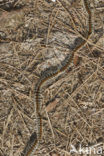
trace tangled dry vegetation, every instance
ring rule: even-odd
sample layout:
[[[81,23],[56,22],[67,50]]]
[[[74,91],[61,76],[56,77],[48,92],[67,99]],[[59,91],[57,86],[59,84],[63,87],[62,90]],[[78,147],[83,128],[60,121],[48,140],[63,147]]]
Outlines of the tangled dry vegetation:
[[[7,10],[0,9],[0,156],[19,156],[23,150],[32,133],[36,130],[36,119],[33,100],[34,96],[34,87],[40,76],[41,71],[54,65],[61,65],[62,62],[67,54],[72,52],[74,48],[80,44],[85,38],[88,31],[88,15],[83,4],[83,0],[58,0],[55,2],[48,0],[23,0],[16,3],[18,7],[13,9]],[[79,145],[91,147],[92,146],[104,148],[104,48],[103,28],[104,16],[104,9],[103,0],[89,0],[90,7],[92,14],[92,26],[93,30],[91,35],[84,46],[80,50],[76,52],[74,58],[71,62],[67,72],[64,72],[54,78],[47,81],[41,89],[41,110],[43,125],[43,132],[41,141],[34,156],[71,156],[70,150],[71,148],[71,143],[78,151]],[[76,156],[80,154],[74,153],[72,154]],[[82,155],[87,155],[83,153]]]

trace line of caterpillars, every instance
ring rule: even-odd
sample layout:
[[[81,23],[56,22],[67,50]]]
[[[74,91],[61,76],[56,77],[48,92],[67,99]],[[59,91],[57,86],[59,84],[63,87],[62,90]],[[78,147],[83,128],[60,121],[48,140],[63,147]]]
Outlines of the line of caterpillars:
[[[54,66],[45,70],[46,71],[41,72],[41,75],[39,80],[35,87],[35,102],[37,121],[37,137],[33,135],[33,138],[32,143],[30,138],[30,143],[27,143],[31,145],[26,146],[26,147],[21,156],[33,156],[33,154],[35,151],[37,147],[37,145],[42,136],[42,121],[40,113],[40,103],[39,99],[40,93],[40,89],[43,83],[51,78],[55,77],[58,74],[66,70],[72,60],[75,53],[77,51],[87,42],[84,39],[83,43],[82,43],[74,50],[73,51],[73,52],[67,55],[64,61],[62,61],[60,69],[59,66]],[[87,12],[89,16],[89,25],[88,36],[86,38],[87,40],[92,32],[91,14],[90,8],[89,8],[87,0],[82,0],[84,1],[84,5]]]

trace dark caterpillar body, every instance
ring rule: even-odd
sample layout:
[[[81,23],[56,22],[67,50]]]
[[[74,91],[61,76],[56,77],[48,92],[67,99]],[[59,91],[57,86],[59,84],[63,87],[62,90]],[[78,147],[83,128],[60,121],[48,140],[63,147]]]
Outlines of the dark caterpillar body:
[[[34,140],[36,143],[37,137],[37,136],[35,132],[31,135],[31,136],[29,140],[30,141],[28,141],[26,146],[21,154],[21,156],[25,156],[25,155],[28,151],[29,148],[33,148],[32,147],[34,143]]]
[[[89,25],[89,29],[88,34],[89,36],[92,32],[92,15],[90,9],[90,7],[87,0],[84,0],[84,5],[89,16],[89,21],[88,19]]]

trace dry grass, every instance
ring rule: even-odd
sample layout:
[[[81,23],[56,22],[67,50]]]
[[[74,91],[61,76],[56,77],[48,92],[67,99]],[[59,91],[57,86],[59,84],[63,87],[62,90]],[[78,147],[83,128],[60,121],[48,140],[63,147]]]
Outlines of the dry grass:
[[[41,71],[43,71],[47,68],[53,65],[61,65],[61,62],[67,54],[72,52],[75,47],[80,44],[82,40],[86,40],[86,36],[88,29],[88,15],[83,5],[83,0],[70,1],[66,0],[58,0],[54,3],[49,0],[24,0],[23,2],[19,1],[16,5],[20,3],[24,4],[22,8],[16,10],[6,11],[2,9],[0,11],[0,87],[0,156],[19,156],[23,150],[32,133],[36,130],[36,119],[33,100],[34,96],[34,87],[40,76]],[[72,143],[78,150],[80,144],[83,146],[94,146],[97,150],[99,147],[104,148],[104,51],[103,20],[104,11],[103,0],[99,1],[95,0],[90,0],[90,5],[92,13],[92,23],[93,31],[90,37],[86,42],[86,43],[75,55],[68,70],[62,73],[56,77],[45,82],[41,90],[41,94],[42,98],[41,103],[41,112],[43,119],[43,132],[41,141],[34,156],[71,156],[70,151]],[[76,156],[80,154],[74,153],[73,156]],[[94,156],[93,152],[90,156]],[[85,156],[87,154],[81,154]]]

